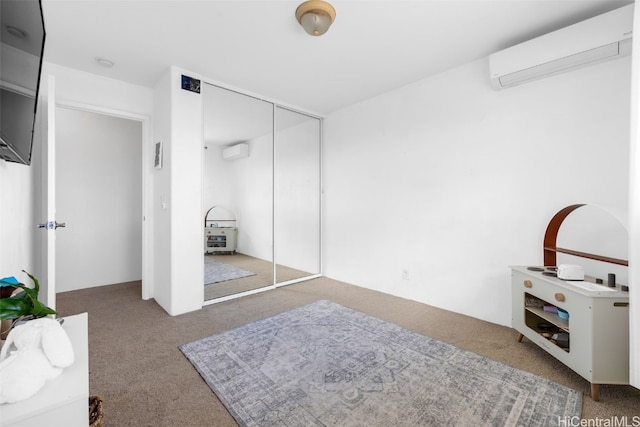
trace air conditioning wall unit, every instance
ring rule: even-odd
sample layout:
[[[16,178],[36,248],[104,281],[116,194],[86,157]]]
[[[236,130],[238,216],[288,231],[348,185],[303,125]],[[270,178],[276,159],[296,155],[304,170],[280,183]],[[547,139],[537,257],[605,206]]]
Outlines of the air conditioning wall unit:
[[[249,145],[246,143],[240,143],[235,145],[228,147],[222,150],[222,158],[225,160],[234,160],[249,157]]]
[[[494,88],[501,89],[517,85],[630,54],[633,25],[633,11],[634,3],[614,10],[508,48],[490,55],[489,60],[490,78]]]

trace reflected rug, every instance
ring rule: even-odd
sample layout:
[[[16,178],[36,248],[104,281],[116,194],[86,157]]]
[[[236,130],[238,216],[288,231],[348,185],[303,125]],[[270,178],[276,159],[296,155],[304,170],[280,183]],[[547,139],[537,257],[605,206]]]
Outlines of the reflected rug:
[[[204,284],[208,285],[239,278],[251,276],[255,275],[255,273],[218,261],[208,256],[204,256]]]
[[[181,350],[241,426],[517,426],[551,426],[581,414],[582,394],[552,381],[514,368],[328,301],[318,302],[180,346]]]

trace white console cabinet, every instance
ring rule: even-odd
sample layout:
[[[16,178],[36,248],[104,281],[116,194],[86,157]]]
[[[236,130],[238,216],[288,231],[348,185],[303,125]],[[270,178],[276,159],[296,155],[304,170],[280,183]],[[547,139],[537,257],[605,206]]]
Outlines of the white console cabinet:
[[[205,245],[204,249],[205,253],[218,253],[225,252],[234,253],[237,248],[237,237],[238,229],[235,227],[210,227],[204,229],[204,235]]]
[[[593,400],[599,400],[599,384],[629,384],[629,303],[628,292],[622,291],[619,285],[615,288],[610,288],[605,284],[566,281],[553,277],[554,267],[512,267],[512,325],[520,333],[519,342],[525,336],[591,383],[591,396]],[[556,313],[557,309],[565,310],[568,314],[568,319],[563,319]]]
[[[34,396],[19,402],[0,405],[0,426],[31,427],[52,426],[81,427],[89,425],[89,392],[88,369],[88,317],[87,313],[66,317],[62,326],[67,333],[72,343],[74,351],[74,363],[63,371],[61,375],[54,379],[47,382]]]

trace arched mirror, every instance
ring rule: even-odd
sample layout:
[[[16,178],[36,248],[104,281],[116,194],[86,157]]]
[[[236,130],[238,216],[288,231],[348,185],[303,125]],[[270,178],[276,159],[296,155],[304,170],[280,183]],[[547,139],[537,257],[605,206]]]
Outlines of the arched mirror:
[[[273,104],[250,96],[205,83],[202,88],[204,98],[203,211],[204,249],[204,300],[213,300],[270,286],[274,284],[273,266]]]
[[[585,204],[571,212],[563,221],[557,235],[557,247],[575,251],[624,261],[629,259],[628,231],[626,227],[626,213],[617,211],[613,208],[589,204]],[[607,280],[609,273],[615,274],[617,283],[628,284],[628,266],[609,262],[605,262],[561,252],[557,254],[557,265],[564,264],[576,264],[582,266],[586,275]]]

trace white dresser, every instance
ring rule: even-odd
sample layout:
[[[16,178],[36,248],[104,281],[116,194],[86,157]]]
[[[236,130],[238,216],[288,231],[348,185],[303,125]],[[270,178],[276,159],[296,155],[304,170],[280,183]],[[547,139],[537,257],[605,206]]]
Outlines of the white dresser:
[[[65,369],[59,377],[47,382],[43,388],[30,398],[19,402],[0,405],[0,426],[32,427],[51,426],[80,427],[89,426],[89,405],[88,356],[88,317],[87,313],[66,317],[62,326],[67,333],[73,345],[75,359],[73,365]]]
[[[205,253],[218,253],[225,252],[234,253],[237,248],[237,237],[238,229],[235,227],[209,227],[204,229],[204,249]]]
[[[623,292],[619,285],[615,288],[589,282],[574,282],[561,280],[551,276],[553,269],[548,267],[512,267],[512,326],[520,333],[519,341],[526,337],[552,355],[591,383],[591,396],[593,400],[599,400],[599,384],[629,384],[629,303],[628,292]],[[567,320],[561,318],[556,309],[564,310],[569,313]],[[558,340],[553,339],[554,334]]]

